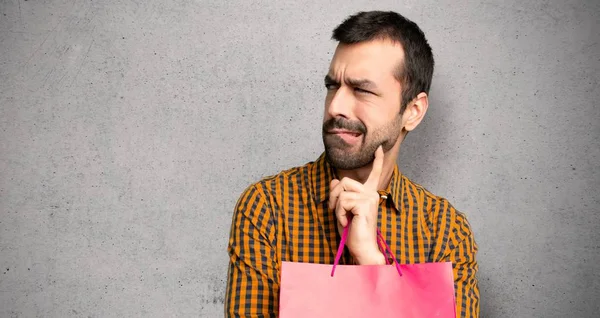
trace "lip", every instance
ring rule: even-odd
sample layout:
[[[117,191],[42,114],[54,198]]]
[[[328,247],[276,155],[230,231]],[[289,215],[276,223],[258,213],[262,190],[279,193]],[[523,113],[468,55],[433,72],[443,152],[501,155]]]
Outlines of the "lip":
[[[328,131],[328,134],[334,135],[341,139],[347,144],[354,144],[360,141],[362,134],[363,133],[346,130],[335,129],[333,130]]]
[[[345,135],[349,135],[357,137],[361,135],[361,134],[362,133],[353,131],[338,129],[335,129],[328,131],[328,133],[333,134],[340,135],[344,134]]]

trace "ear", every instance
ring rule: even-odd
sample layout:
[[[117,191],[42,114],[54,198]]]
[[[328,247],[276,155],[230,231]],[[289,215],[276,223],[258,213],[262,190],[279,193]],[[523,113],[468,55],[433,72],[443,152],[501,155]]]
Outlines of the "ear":
[[[413,100],[409,102],[402,116],[402,120],[405,131],[411,131],[417,127],[424,117],[426,112],[428,108],[428,96],[425,92],[421,92]]]

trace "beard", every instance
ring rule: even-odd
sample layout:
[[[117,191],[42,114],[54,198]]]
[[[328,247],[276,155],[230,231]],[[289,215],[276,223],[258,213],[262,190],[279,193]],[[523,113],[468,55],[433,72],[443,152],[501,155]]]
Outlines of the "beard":
[[[385,153],[389,151],[396,143],[402,132],[401,115],[397,114],[395,118],[388,123],[380,127],[371,129],[369,132],[365,125],[359,121],[352,121],[341,118],[333,118],[324,122],[322,132],[325,149],[326,159],[333,167],[343,170],[354,170],[368,165],[373,162],[376,150],[381,145]],[[331,129],[342,129],[359,134],[362,139],[358,144],[350,145],[338,136],[328,133]]]

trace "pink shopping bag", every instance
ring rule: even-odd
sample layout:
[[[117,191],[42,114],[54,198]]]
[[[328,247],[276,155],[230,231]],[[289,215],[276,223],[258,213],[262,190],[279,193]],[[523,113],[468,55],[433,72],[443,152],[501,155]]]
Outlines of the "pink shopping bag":
[[[455,318],[455,302],[452,266],[451,262],[399,265],[379,232],[380,248],[391,256],[395,265],[338,265],[348,233],[347,227],[343,234],[334,265],[287,262],[282,262],[281,275],[279,318],[308,318],[330,317],[359,318],[371,317],[383,318],[387,317],[428,318],[432,317]]]

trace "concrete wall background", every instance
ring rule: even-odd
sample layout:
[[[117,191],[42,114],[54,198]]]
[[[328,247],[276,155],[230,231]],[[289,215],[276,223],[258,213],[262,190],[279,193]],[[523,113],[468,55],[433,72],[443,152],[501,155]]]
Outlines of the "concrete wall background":
[[[429,112],[423,124],[404,143],[399,164],[403,172],[438,195],[444,196],[469,216],[479,247],[482,317],[593,317],[600,309],[600,173],[600,109],[596,106],[600,96],[600,1],[416,1],[304,1],[62,1],[0,0],[0,317],[47,317],[222,316],[227,259],[225,250],[233,207],[243,188],[261,177],[315,159],[322,151],[320,128],[324,95],[322,80],[336,43],[329,40],[331,30],[347,16],[359,10],[390,9],[404,14],[424,28],[437,60]]]

